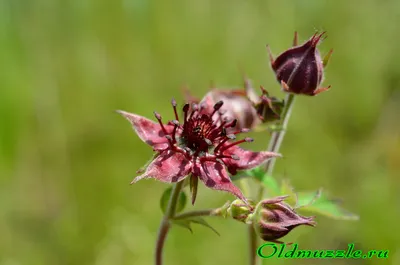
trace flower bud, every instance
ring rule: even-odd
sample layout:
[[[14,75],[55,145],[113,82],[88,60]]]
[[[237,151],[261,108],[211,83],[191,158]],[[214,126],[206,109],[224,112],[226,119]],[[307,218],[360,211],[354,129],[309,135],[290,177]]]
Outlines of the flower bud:
[[[227,215],[237,220],[242,222],[246,222],[247,217],[252,213],[253,209],[253,208],[241,200],[240,199],[236,199],[231,203],[227,209]]]
[[[280,242],[276,240],[286,235],[294,228],[300,225],[316,226],[316,224],[313,220],[314,217],[304,217],[297,214],[292,207],[282,201],[289,196],[281,196],[275,198],[264,200],[260,202],[257,208],[253,218],[253,224],[260,237],[266,241]]]
[[[258,125],[261,122],[253,105],[253,104],[247,97],[244,90],[222,90],[214,89],[208,93],[213,102],[216,102],[222,100],[224,104],[221,109],[222,117],[231,120],[237,119],[236,125],[234,129],[236,130],[240,130],[244,128],[248,128],[251,129]]]
[[[280,120],[280,116],[285,103],[281,100],[275,97],[271,96],[269,96],[269,93],[262,87],[261,86],[262,94],[259,100],[255,105],[255,107],[260,118],[264,123],[278,121],[276,120]]]
[[[324,69],[331,54],[332,49],[328,54],[323,61],[317,48],[318,45],[325,32],[320,34],[316,33],[306,42],[302,45],[291,48],[282,53],[274,60],[270,50],[269,49],[271,65],[276,75],[277,79],[281,84],[284,91],[296,94],[301,94],[313,96],[324,91],[328,90],[330,86],[323,88],[319,87],[324,77]],[[297,45],[297,33],[295,33],[294,45]]]

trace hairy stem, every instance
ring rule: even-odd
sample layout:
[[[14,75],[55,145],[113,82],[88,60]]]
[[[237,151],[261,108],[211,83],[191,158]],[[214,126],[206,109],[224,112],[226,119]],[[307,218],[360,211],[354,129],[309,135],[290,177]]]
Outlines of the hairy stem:
[[[284,107],[282,111],[281,118],[279,125],[279,130],[274,132],[273,133],[268,146],[268,151],[275,152],[279,152],[279,150],[285,134],[293,106],[295,95],[288,93],[285,98],[285,103]],[[255,265],[259,263],[261,259],[257,259],[256,255],[257,245],[257,239],[256,232],[250,224],[248,230],[249,235],[250,259],[250,265]],[[269,159],[265,165],[265,170],[268,175],[272,174],[274,167],[275,163],[275,159]],[[257,201],[260,201],[263,197],[264,191],[264,187],[260,184],[257,197]]]
[[[176,183],[173,188],[171,194],[166,211],[160,225],[156,244],[155,255],[155,264],[158,265],[162,265],[162,256],[164,244],[170,228],[170,219],[174,218],[175,215],[178,198],[183,186],[183,181],[179,181],[181,182]]]

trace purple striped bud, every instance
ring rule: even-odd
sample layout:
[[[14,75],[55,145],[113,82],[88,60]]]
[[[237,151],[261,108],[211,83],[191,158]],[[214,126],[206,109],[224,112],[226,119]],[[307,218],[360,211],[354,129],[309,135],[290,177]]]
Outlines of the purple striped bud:
[[[275,59],[273,57],[270,50],[269,50],[271,66],[275,73],[277,79],[281,84],[284,91],[291,93],[313,96],[329,89],[331,87],[319,87],[324,78],[324,69],[330,57],[332,50],[325,56],[324,60],[322,60],[319,52],[317,46],[323,38],[324,32],[320,34],[315,33],[308,41],[301,45],[297,46],[297,33],[295,33],[294,43],[294,47],[287,50],[282,53]]]

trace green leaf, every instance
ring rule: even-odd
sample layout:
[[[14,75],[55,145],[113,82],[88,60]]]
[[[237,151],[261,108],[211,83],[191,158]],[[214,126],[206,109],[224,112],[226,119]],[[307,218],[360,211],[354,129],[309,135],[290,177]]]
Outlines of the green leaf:
[[[173,219],[171,220],[173,224],[176,224],[187,229],[192,233],[193,233],[191,226],[192,223],[198,224],[206,227],[210,229],[214,232],[219,236],[221,236],[220,235],[216,229],[215,229],[202,218],[200,217],[189,217],[185,219]]]
[[[188,219],[192,222],[206,227],[210,229],[214,232],[219,236],[220,236],[219,232],[215,229],[209,224],[207,223],[209,222],[205,221],[206,220],[200,217],[191,217],[193,218]]]
[[[168,203],[171,195],[172,189],[172,187],[170,187],[166,189],[162,195],[160,201],[160,207],[163,213],[165,213],[168,206]],[[186,206],[187,198],[186,194],[182,191],[181,191],[178,198],[176,209],[176,213],[178,213],[182,211],[185,207]]]
[[[322,193],[322,188],[321,188],[316,191],[310,192],[303,192],[297,193],[297,203],[295,208],[297,209],[305,207],[310,206],[317,200],[321,197]]]
[[[301,208],[299,210],[307,212],[320,214],[328,217],[333,219],[342,220],[358,220],[359,218],[358,216],[342,208],[339,201],[330,198],[322,192],[322,189],[320,189],[319,194],[315,192],[298,192],[298,204]]]
[[[187,229],[192,233],[193,233],[193,231],[191,227],[191,222],[185,219],[180,219],[176,220],[174,219],[172,220],[171,220],[173,224],[175,224]]]
[[[260,166],[251,170],[247,170],[246,172],[249,176],[253,177],[261,182],[267,190],[271,196],[277,196],[281,195],[279,185],[275,178],[267,174],[266,173],[264,169]]]

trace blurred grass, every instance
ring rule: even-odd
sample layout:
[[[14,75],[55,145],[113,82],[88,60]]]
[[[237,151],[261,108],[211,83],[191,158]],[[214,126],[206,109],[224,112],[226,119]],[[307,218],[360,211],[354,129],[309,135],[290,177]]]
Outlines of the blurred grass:
[[[267,62],[266,43],[277,54],[290,46],[293,31],[297,30],[302,41],[318,30],[326,30],[329,36],[320,47],[323,53],[333,47],[335,51],[328,69],[325,84],[332,84],[332,90],[315,98],[303,97],[298,99],[282,150],[285,157],[277,162],[276,176],[290,178],[296,188],[308,190],[324,187],[345,200],[345,207],[361,216],[360,222],[341,222],[319,217],[317,229],[302,228],[287,237],[286,241],[297,241],[302,249],[327,249],[346,248],[347,243],[355,242],[358,249],[390,249],[390,260],[265,260],[277,264],[400,264],[400,245],[398,227],[400,212],[398,191],[400,187],[400,51],[400,2],[395,0],[377,1],[314,0],[300,1],[233,0],[229,1],[170,1],[152,0],[97,1],[3,0],[0,4],[0,265],[37,264],[153,264],[153,247],[160,218],[159,197],[166,185],[151,180],[128,185],[137,170],[151,155],[151,150],[134,135],[126,121],[114,113],[114,109],[122,109],[150,117],[155,108],[167,118],[173,117],[169,103],[172,96],[182,101],[181,87],[186,85],[199,97],[206,92],[211,82],[219,87],[242,86],[241,70],[245,71],[256,86],[263,85],[277,95],[282,95]],[[165,255],[166,264],[243,264],[247,261],[246,230],[240,223],[215,219],[210,221],[223,236],[218,237],[212,232],[196,226],[194,235],[175,227],[168,238]],[[229,194],[212,192],[201,187],[195,209],[220,205],[232,198]],[[265,134],[258,134],[252,147],[260,149],[268,143]]]

